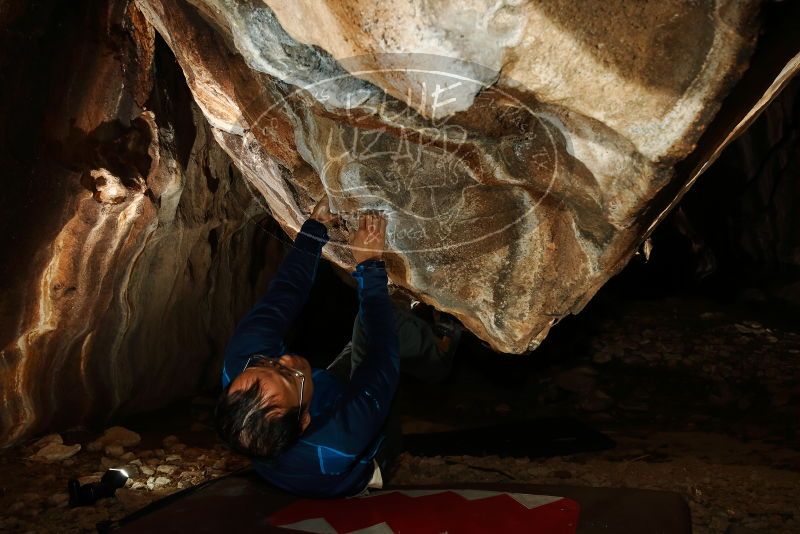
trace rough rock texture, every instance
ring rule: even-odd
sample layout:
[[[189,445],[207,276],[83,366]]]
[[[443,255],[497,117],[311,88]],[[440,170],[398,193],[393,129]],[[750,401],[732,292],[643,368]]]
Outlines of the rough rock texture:
[[[580,310],[603,284],[624,266],[663,209],[654,199],[680,182],[672,166],[690,152],[746,66],[758,32],[757,0],[630,2],[277,2],[257,0],[37,0],[0,0],[0,163],[7,178],[0,200],[0,352],[0,443],[157,406],[217,382],[220,352],[237,319],[261,292],[284,248],[273,235],[280,227],[293,237],[317,200],[327,191],[334,209],[351,223],[356,209],[375,207],[392,212],[387,260],[393,283],[454,316],[497,350],[520,353],[536,347],[558,319]],[[347,225],[333,232],[326,256],[342,267],[352,267]]]
[[[214,140],[167,48],[132,3],[120,2],[4,4],[2,73],[0,160],[8,181],[4,182],[0,306],[0,444],[45,430],[96,421],[115,413],[151,408],[217,383],[220,352],[237,319],[263,289],[273,267],[265,258],[281,258],[280,242],[253,224],[252,218],[266,216],[234,165]]]
[[[171,47],[219,142],[263,195],[273,215],[290,234],[296,231],[315,200],[326,190],[336,210],[348,214],[367,206],[392,212],[389,241],[391,280],[454,316],[497,350],[520,353],[536,347],[557,319],[580,310],[602,284],[623,266],[634,251],[651,216],[643,215],[653,196],[673,178],[672,165],[689,153],[730,87],[745,68],[757,33],[756,1],[671,2],[462,2],[264,2],[257,0],[136,0],[136,4]],[[353,266],[341,232],[326,252],[339,265]]]

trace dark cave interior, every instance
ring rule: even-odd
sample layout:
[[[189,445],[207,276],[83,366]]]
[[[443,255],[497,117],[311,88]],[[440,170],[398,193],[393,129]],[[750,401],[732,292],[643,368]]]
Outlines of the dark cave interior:
[[[501,354],[466,330],[457,351],[452,375],[435,386],[405,378],[397,396],[404,434],[416,436],[459,431],[499,432],[498,425],[517,429],[509,438],[524,452],[513,452],[503,439],[475,454],[464,442],[403,453],[395,479],[404,484],[516,482],[658,489],[680,493],[690,505],[695,532],[797,532],[800,528],[800,363],[800,99],[800,80],[796,77],[698,180],[633,260],[601,289],[581,313],[562,319],[537,350],[525,355]],[[146,122],[109,121],[88,133],[76,126],[75,114],[85,112],[72,77],[95,72],[79,58],[99,44],[78,31],[94,28],[90,10],[35,0],[15,30],[3,32],[4,49],[19,48],[20,56],[0,54],[0,157],[8,177],[0,207],[4,213],[0,234],[2,296],[0,338],[6,346],[19,325],[10,310],[21,309],[33,283],[21,282],[44,253],[38,245],[58,232],[67,196],[86,188],[99,195],[86,170],[102,165],[122,176],[133,168],[143,177],[152,163]],[[219,362],[209,356],[202,369],[179,384],[180,399],[163,406],[132,394],[109,419],[104,402],[115,395],[112,386],[81,397],[63,411],[93,413],[88,425],[64,425],[58,417],[52,428],[65,443],[82,443],[82,453],[56,464],[31,461],[44,430],[0,450],[0,531],[93,531],[97,523],[118,519],[168,495],[246,467],[248,460],[225,449],[210,423],[218,388]],[[314,366],[324,367],[349,340],[359,303],[348,272],[322,261],[309,301],[288,338],[288,350],[306,356]],[[250,256],[231,277],[250,289],[219,304],[239,316],[258,297],[291,241],[266,212],[245,219],[249,189],[231,186],[232,206],[219,207],[220,218],[241,221],[231,258]],[[175,133],[175,160],[185,167],[197,149],[191,94],[172,53],[160,37],[154,38],[157,82],[145,99],[146,108],[170,117]],[[114,499],[103,499],[92,507],[68,508],[65,493],[68,478],[97,479],[103,470],[127,462],[132,482]],[[614,446],[560,453],[528,454],[553,419],[573,421],[613,441]],[[192,327],[175,335],[187,347],[184,365],[190,365],[193,350],[218,355],[233,326],[228,316],[198,340]],[[142,439],[124,451],[87,447],[113,424],[135,430]],[[217,166],[207,154],[203,177],[212,195],[221,184],[244,181],[232,164]],[[138,392],[169,388],[154,377],[170,365],[143,351]],[[213,230],[201,239],[216,251],[225,230]],[[183,313],[202,302],[203,295],[172,309]],[[115,40],[117,55],[135,44]],[[206,215],[183,205],[187,219]],[[2,372],[12,367],[4,351]],[[83,397],[99,399],[88,410]],[[47,115],[61,105],[67,112]]]

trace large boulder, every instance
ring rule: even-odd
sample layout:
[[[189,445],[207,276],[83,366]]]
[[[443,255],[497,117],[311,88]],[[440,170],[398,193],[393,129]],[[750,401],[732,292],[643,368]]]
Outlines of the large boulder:
[[[628,261],[655,217],[650,201],[674,179],[673,165],[690,153],[730,88],[745,69],[759,28],[756,1],[668,2],[497,2],[486,0],[452,3],[219,0],[136,0],[136,5],[172,48],[197,102],[211,125],[216,139],[263,196],[276,220],[293,235],[317,199],[327,191],[334,209],[350,219],[359,208],[379,208],[392,213],[388,239],[390,280],[427,302],[458,317],[472,331],[500,351],[521,353],[535,348],[558,319],[580,310],[600,287]],[[345,230],[336,234],[325,255],[342,266],[353,267]]]

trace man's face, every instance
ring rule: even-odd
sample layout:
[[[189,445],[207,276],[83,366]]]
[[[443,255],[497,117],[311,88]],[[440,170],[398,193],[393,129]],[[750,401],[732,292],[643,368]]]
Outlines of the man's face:
[[[311,366],[305,358],[297,355],[286,354],[277,359],[281,366],[270,365],[263,361],[252,364],[233,380],[229,390],[229,395],[237,391],[249,389],[256,380],[259,384],[263,401],[276,406],[281,415],[290,409],[298,407],[300,402],[300,391],[303,380],[290,371],[293,369],[302,372],[305,376],[305,381],[303,393],[302,426],[304,431],[310,422],[310,417],[305,409],[310,403],[314,391]]]

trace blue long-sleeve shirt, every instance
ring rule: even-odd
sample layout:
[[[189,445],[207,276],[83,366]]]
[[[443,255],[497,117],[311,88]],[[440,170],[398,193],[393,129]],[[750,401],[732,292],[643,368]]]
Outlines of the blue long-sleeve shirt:
[[[367,357],[357,368],[348,384],[344,384],[323,369],[313,369],[314,394],[309,407],[311,423],[295,444],[272,461],[254,461],[255,470],[269,482],[286,491],[309,497],[336,497],[357,494],[367,486],[373,474],[373,460],[382,441],[380,431],[385,421],[399,378],[398,343],[392,307],[387,288],[388,279],[383,261],[367,260],[357,265],[352,275],[357,281],[360,304],[359,315],[367,343]],[[329,240],[324,224],[311,219],[305,222],[262,300],[242,319],[226,348],[221,381],[224,388],[241,372],[248,358],[254,354],[281,356],[284,352],[283,338],[308,299],[323,245]]]

